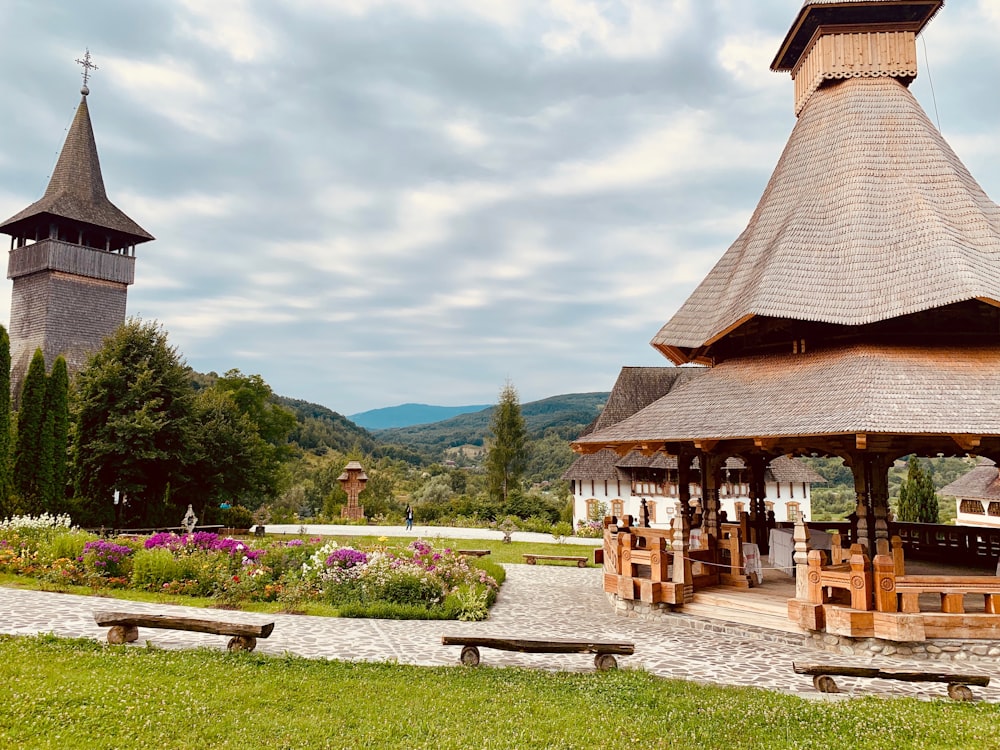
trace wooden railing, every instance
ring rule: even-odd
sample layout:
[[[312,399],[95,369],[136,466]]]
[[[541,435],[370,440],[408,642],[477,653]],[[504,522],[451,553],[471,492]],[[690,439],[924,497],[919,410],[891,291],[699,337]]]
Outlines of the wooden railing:
[[[890,534],[900,537],[903,549],[908,559],[930,562],[939,562],[995,571],[1000,555],[1000,529],[939,524],[907,523],[898,522],[890,524]],[[837,522],[811,521],[806,524],[811,529],[830,532],[838,530],[846,547],[857,540],[857,532],[850,522],[845,521]],[[782,522],[778,527],[791,529],[793,524]]]

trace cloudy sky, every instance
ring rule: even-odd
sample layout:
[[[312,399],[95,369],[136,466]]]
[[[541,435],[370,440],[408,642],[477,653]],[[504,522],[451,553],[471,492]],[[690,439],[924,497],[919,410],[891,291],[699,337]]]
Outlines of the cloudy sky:
[[[525,402],[562,393],[609,390],[622,365],[668,365],[647,343],[745,226],[794,124],[791,78],[768,67],[802,0],[96,0],[1,0],[0,221],[41,197],[79,99],[80,69],[74,62],[89,47],[96,65],[89,101],[109,197],[158,240],[139,247],[135,285],[129,291],[129,314],[160,321],[189,364],[200,371],[259,373],[281,394],[317,402],[345,414],[407,402],[443,404],[493,403],[508,378]],[[991,197],[1000,198],[999,0],[951,0],[925,33],[915,94]],[[10,281],[0,283],[0,323],[9,317]]]

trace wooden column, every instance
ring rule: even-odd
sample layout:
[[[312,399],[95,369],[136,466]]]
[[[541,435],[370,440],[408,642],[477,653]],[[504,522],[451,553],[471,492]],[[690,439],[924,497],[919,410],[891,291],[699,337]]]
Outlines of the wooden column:
[[[795,523],[793,534],[794,546],[794,554],[793,559],[795,566],[796,599],[804,601],[809,600],[809,584],[808,580],[809,568],[809,530],[801,516]]]
[[[888,471],[892,462],[890,458],[884,454],[875,454],[868,457],[870,482],[870,498],[872,514],[869,524],[869,533],[873,540],[873,544],[877,547],[879,540],[890,540],[888,523],[889,509]]]
[[[720,498],[721,470],[724,464],[724,458],[701,451],[699,458],[702,476],[702,496],[703,510],[702,533],[706,548],[709,546],[708,535],[717,540],[721,539],[719,514],[720,506]]]
[[[690,502],[691,464],[693,456],[691,453],[680,450],[677,457],[678,465],[678,499],[681,513],[684,517],[687,528],[690,529],[690,525],[693,512]]]
[[[765,474],[768,463],[767,457],[762,454],[751,454],[743,457],[749,470],[749,490],[751,541],[757,544],[762,554],[768,554],[768,532],[765,500],[766,496],[766,481]]]
[[[872,529],[870,528],[872,517],[870,494],[870,467],[864,453],[855,453],[850,456],[849,464],[854,478],[856,499],[856,520],[857,533],[856,538],[852,539],[852,543],[861,544],[868,550],[874,549]]]

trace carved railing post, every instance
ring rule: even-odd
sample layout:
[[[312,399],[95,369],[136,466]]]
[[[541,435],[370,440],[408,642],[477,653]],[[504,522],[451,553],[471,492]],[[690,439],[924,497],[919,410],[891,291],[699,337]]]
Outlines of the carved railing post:
[[[796,599],[807,600],[809,596],[808,574],[809,570],[809,529],[800,517],[795,523],[793,535],[794,547],[793,561],[795,565]]]
[[[690,527],[688,516],[678,504],[674,528],[674,536],[672,542],[673,566],[673,583],[679,588],[683,587],[683,601],[690,601],[693,597],[693,579],[691,562],[689,558],[690,542]]]

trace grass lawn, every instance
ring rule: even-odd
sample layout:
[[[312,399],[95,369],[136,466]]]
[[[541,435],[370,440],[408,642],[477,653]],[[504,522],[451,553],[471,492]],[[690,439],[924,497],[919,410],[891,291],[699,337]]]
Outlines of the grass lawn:
[[[215,748],[391,748],[395,749],[506,748],[657,748],[711,750],[718,748],[852,748],[967,748],[1000,749],[1000,708],[988,704],[867,698],[833,702],[805,700],[754,689],[709,687],[656,678],[640,671],[625,670],[602,673],[555,673],[507,668],[422,667],[312,660],[210,650],[168,651],[56,638],[0,636],[0,671],[5,697],[0,703],[0,746],[44,749]]]

